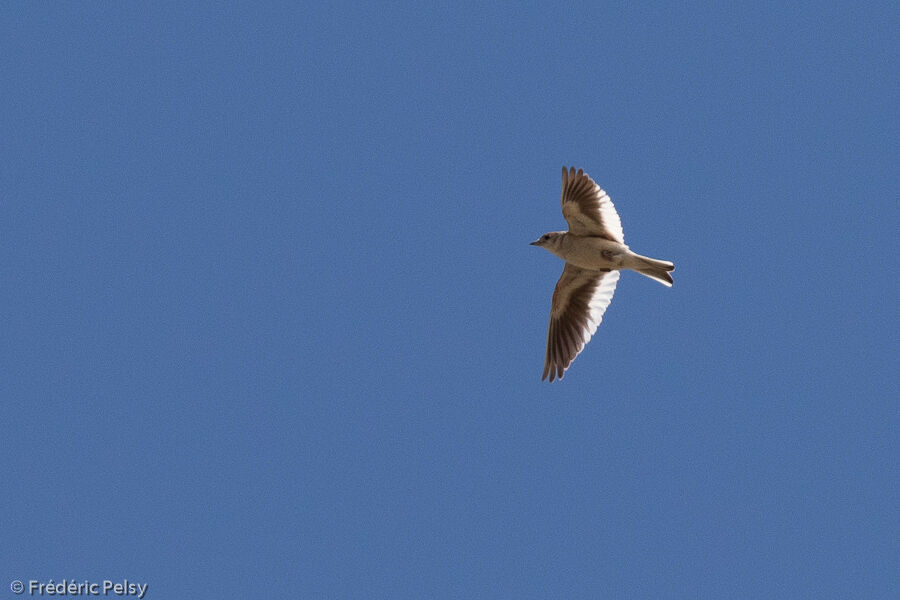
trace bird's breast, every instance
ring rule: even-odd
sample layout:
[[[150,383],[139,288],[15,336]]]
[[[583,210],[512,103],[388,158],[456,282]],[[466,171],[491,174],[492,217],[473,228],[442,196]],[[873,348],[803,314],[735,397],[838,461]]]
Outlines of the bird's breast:
[[[622,261],[628,251],[627,246],[603,238],[590,236],[576,236],[569,234],[560,249],[560,257],[576,266],[587,269],[616,269],[622,267]]]

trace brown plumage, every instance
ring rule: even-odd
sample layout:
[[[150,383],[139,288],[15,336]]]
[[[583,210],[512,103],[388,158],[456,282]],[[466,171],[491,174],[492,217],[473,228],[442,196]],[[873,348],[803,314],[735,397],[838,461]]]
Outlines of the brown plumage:
[[[531,244],[543,247],[567,262],[553,294],[545,363],[542,379],[550,378],[550,382],[562,378],[565,372],[596,331],[614,293],[621,269],[631,269],[670,287],[674,282],[669,272],[675,268],[671,262],[654,259],[636,254],[625,245],[620,219],[609,196],[583,171],[563,167],[561,202],[563,214],[570,230],[547,233]]]

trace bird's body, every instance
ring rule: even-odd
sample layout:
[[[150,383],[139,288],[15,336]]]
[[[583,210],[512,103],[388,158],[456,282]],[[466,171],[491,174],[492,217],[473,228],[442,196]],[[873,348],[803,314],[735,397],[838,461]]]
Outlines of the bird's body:
[[[568,263],[584,269],[599,271],[606,270],[633,270],[655,279],[668,286],[672,286],[672,280],[668,273],[673,265],[665,261],[660,261],[639,255],[631,251],[627,245],[596,236],[584,236],[566,232],[552,232],[551,237],[543,247]]]
[[[562,209],[570,230],[547,233],[531,244],[542,247],[566,261],[566,266],[554,292],[543,380],[549,375],[551,383],[555,378],[562,378],[565,371],[594,334],[611,299],[621,270],[633,270],[669,286],[674,283],[669,272],[675,269],[671,262],[648,258],[632,252],[625,243],[619,218],[608,195],[583,171],[563,167]]]

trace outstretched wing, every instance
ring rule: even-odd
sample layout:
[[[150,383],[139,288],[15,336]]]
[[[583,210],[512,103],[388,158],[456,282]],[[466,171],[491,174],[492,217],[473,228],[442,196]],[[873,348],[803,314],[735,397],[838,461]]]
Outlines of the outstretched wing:
[[[586,270],[566,262],[564,270],[556,286],[553,296],[547,343],[545,364],[542,380],[549,376],[552,383],[556,377],[561,379],[565,371],[584,348],[595,332],[613,296],[619,276],[619,270]]]
[[[587,236],[597,236],[624,244],[624,235],[619,217],[610,198],[583,170],[563,167],[562,172],[562,190],[561,201],[563,214],[569,225],[569,231],[576,235]]]

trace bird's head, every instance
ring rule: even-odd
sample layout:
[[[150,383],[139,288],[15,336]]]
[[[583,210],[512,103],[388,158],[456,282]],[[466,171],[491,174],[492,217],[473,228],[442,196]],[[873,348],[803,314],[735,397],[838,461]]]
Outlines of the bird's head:
[[[542,247],[552,252],[559,247],[561,241],[566,232],[560,231],[543,234],[539,239],[529,244]]]

